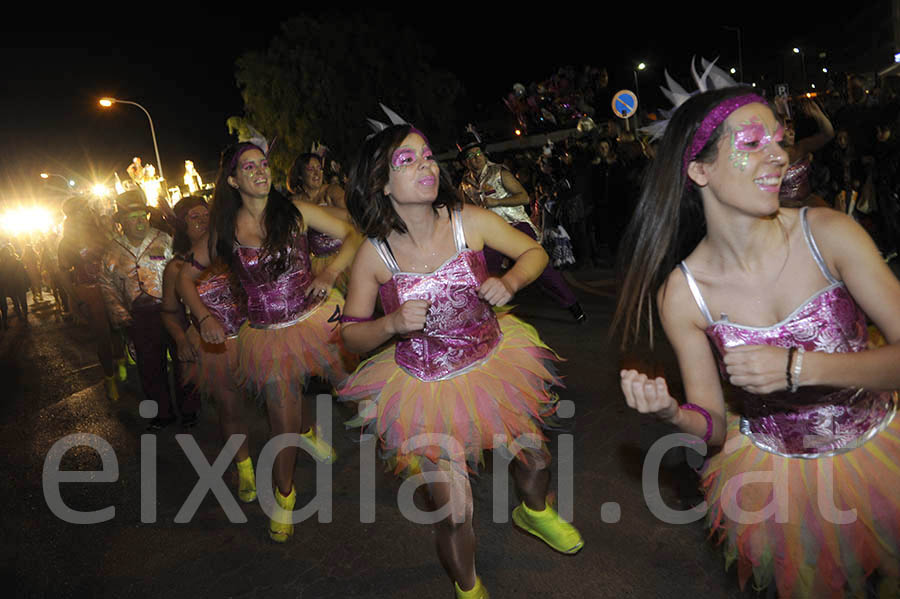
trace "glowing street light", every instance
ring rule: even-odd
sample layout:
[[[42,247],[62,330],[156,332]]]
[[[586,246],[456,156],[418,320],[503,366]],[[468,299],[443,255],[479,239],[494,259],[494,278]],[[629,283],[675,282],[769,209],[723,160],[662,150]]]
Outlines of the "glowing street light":
[[[156,158],[157,167],[159,172],[159,177],[164,180],[165,180],[162,164],[160,158],[154,127],[152,119],[148,111],[141,105],[132,101],[118,99],[110,97],[106,97],[99,100],[99,104],[104,107],[110,107],[115,103],[129,104],[140,108],[145,114],[149,120],[151,132]]]
[[[642,62],[638,64],[637,67],[638,70],[642,70],[646,69],[646,64],[643,62]]]
[[[635,85],[635,92],[637,96],[640,96],[639,85],[637,71],[641,71],[646,70],[647,66],[645,62],[639,62],[633,70]]]
[[[92,188],[92,193],[96,196],[102,198],[107,197],[110,193],[109,188],[102,184],[97,183]]]
[[[41,178],[47,180],[51,177],[57,177],[63,180],[69,188],[74,188],[76,184],[74,180],[66,178],[62,175],[54,173],[41,172],[40,175]]]
[[[732,74],[736,74],[737,71],[733,66],[730,70],[731,75]]]
[[[800,52],[799,48],[795,47],[793,49],[793,53],[797,54],[801,53]]]

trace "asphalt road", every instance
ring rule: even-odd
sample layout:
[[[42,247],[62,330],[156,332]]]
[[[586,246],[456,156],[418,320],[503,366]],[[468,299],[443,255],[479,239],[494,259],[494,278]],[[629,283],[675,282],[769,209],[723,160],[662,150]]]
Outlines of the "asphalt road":
[[[339,461],[332,468],[331,522],[321,522],[314,516],[297,525],[293,540],[278,546],[267,539],[267,518],[258,503],[240,506],[246,523],[232,523],[212,493],[207,493],[188,523],[175,522],[199,478],[177,436],[189,434],[211,464],[222,448],[214,406],[204,405],[199,425],[189,431],[173,425],[155,436],[156,452],[141,449],[146,421],[138,412],[139,392],[132,372],[119,402],[108,402],[103,392],[102,373],[91,350],[87,329],[62,320],[50,303],[35,307],[28,329],[11,317],[11,328],[0,336],[0,474],[7,482],[0,496],[2,514],[0,554],[6,588],[18,597],[448,598],[454,596],[451,584],[437,559],[429,525],[413,524],[397,508],[398,482],[390,473],[375,472],[374,522],[360,523],[361,454],[357,435],[342,425],[352,414],[345,405],[335,405],[331,415]],[[720,550],[707,541],[703,523],[666,524],[650,512],[642,483],[645,456],[654,441],[671,430],[627,410],[616,382],[623,357],[606,341],[613,304],[610,272],[600,270],[579,272],[572,282],[586,311],[589,323],[573,325],[567,312],[554,307],[538,290],[528,289],[517,298],[517,313],[537,327],[544,340],[568,360],[560,366],[567,386],[560,395],[573,404],[574,412],[552,445],[565,471],[571,468],[574,475],[574,521],[587,541],[584,550],[575,556],[559,555],[534,538],[518,532],[509,521],[493,521],[494,473],[490,460],[473,482],[478,572],[494,597],[754,597],[753,591],[740,592],[734,570],[726,572]],[[69,435],[86,432],[106,440],[113,451],[105,456],[117,465],[117,477],[95,473],[86,481],[61,483],[60,497],[69,508],[86,512],[113,506],[114,516],[101,524],[71,524],[51,511],[42,486],[45,464],[54,444]],[[661,498],[673,509],[686,509],[698,501],[695,477],[678,451],[669,452],[659,473]],[[141,517],[141,455],[157,472],[155,521],[143,523]],[[99,452],[77,445],[62,456],[61,470],[101,471],[103,464]],[[313,499],[317,465],[308,458],[301,458],[295,476],[299,507]],[[268,440],[265,414],[250,405],[251,450],[255,458]],[[670,356],[661,348],[656,355],[631,356],[671,370]],[[497,520],[505,520],[516,499],[510,485],[506,508],[501,504]],[[233,468],[225,474],[225,481],[234,490]],[[552,487],[562,478],[555,472]]]

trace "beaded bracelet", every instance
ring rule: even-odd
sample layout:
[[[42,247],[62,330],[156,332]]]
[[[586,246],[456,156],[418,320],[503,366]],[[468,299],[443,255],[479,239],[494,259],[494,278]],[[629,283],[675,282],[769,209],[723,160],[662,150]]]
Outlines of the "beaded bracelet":
[[[692,403],[686,403],[680,406],[680,409],[696,412],[702,415],[706,419],[707,428],[706,432],[702,439],[704,443],[709,441],[713,432],[713,423],[712,418],[708,411],[700,406]]]
[[[799,378],[802,370],[803,358],[806,350],[802,347],[797,347],[797,355],[792,370],[791,385],[790,389],[792,393],[795,393],[799,387]]]
[[[797,349],[796,347],[789,347],[785,373],[786,375],[786,389],[793,389],[793,384],[792,373],[791,368],[794,355]]]

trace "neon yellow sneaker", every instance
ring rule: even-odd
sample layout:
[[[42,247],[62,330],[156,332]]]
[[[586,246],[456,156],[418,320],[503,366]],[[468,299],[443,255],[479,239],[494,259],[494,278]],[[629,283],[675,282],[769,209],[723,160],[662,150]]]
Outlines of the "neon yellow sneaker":
[[[281,495],[280,491],[276,488],[274,493],[276,501],[276,505],[269,526],[269,535],[272,540],[279,543],[285,543],[293,534],[294,526],[291,522],[291,516],[296,500],[296,489],[292,486],[291,493],[286,497]]]
[[[480,578],[476,576],[476,582],[474,587],[467,591],[462,591],[455,581],[454,585],[457,599],[489,599],[489,594],[487,590],[483,585]]]
[[[513,510],[512,515],[513,522],[521,529],[539,538],[556,551],[566,554],[574,554],[581,550],[584,545],[584,541],[576,528],[561,518],[551,506],[545,504],[545,509],[541,511],[535,511],[528,508],[524,502]]]
[[[300,444],[318,461],[323,463],[330,464],[335,462],[337,458],[334,448],[321,437],[321,428],[317,425],[305,433],[301,434]]]
[[[257,491],[255,481],[255,475],[252,460],[249,456],[246,459],[236,463],[239,480],[238,492],[238,496],[241,501],[245,503],[249,503],[253,501],[257,498]]]
[[[104,376],[104,382],[106,394],[108,399],[112,401],[118,401],[120,396],[118,390],[115,375],[109,376]]]
[[[127,358],[122,358],[117,361],[117,375],[120,382],[125,382],[127,379]]]

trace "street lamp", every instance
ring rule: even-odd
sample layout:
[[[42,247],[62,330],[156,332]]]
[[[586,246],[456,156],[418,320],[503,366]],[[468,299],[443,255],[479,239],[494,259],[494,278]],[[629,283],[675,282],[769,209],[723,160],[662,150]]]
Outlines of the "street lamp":
[[[635,84],[635,94],[640,98],[639,85],[638,80],[637,71],[641,71],[646,70],[647,66],[644,62],[640,62],[633,71]]]
[[[733,31],[737,33],[738,55],[738,67],[739,73],[738,77],[739,81],[743,81],[744,75],[742,59],[742,33],[740,27],[723,26],[724,30]]]
[[[801,59],[801,67],[803,80],[804,90],[808,85],[808,81],[806,73],[805,60],[805,54],[799,47],[793,47],[793,53],[800,55]]]
[[[74,188],[76,184],[74,180],[66,178],[62,175],[54,173],[41,172],[40,175],[41,178],[46,180],[52,177],[57,177],[62,179],[66,183],[67,187],[75,189]]]
[[[153,122],[149,112],[141,105],[132,101],[118,99],[110,97],[106,97],[99,100],[99,104],[104,107],[110,107],[115,103],[129,104],[140,108],[145,114],[149,120],[151,132],[156,158],[157,166],[160,178],[165,180],[164,172],[160,158]]]

